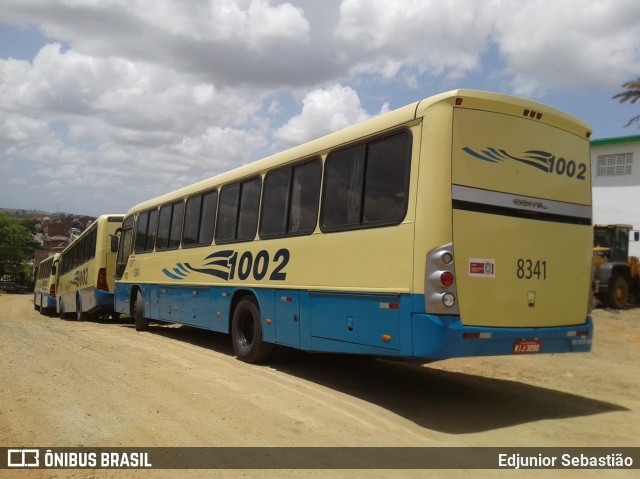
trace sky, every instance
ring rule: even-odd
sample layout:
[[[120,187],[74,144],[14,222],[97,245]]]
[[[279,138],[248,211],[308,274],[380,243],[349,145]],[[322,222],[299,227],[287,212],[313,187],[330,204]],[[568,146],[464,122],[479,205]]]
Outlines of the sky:
[[[624,82],[640,78],[640,1],[636,0],[269,0],[0,0],[0,207],[93,215],[124,213],[138,203],[435,94],[458,88],[480,89],[525,97],[567,111],[592,125],[594,139],[640,134],[638,123],[625,128],[627,121],[640,112],[640,106],[612,100]]]

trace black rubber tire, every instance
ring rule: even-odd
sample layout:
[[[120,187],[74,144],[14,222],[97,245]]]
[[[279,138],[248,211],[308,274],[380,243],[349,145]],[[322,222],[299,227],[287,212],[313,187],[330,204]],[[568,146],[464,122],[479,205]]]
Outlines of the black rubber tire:
[[[614,309],[624,309],[628,304],[629,288],[629,284],[623,276],[617,275],[611,278],[606,300],[607,306]]]
[[[148,328],[148,320],[144,314],[144,303],[142,295],[139,290],[136,295],[136,300],[134,304],[134,315],[135,331],[146,331]]]
[[[274,349],[274,345],[263,341],[262,336],[261,316],[259,308],[255,299],[253,296],[245,296],[240,300],[233,313],[231,328],[231,334],[234,351],[238,359],[248,363],[257,363],[267,361],[271,356]]]
[[[76,320],[79,321],[87,321],[88,317],[89,317],[88,313],[82,311],[82,305],[80,296],[77,296],[76,301]]]
[[[64,303],[61,297],[59,298],[58,299],[58,309],[59,313],[58,314],[60,319],[67,319],[67,317],[68,313],[66,313],[64,307]]]

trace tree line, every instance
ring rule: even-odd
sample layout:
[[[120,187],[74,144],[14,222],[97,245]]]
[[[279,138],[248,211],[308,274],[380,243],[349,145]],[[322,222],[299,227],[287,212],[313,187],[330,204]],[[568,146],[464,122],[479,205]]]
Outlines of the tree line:
[[[30,264],[34,257],[38,244],[34,241],[33,236],[37,231],[37,220],[33,219],[23,219],[15,218],[3,212],[0,212],[0,280],[7,280],[16,281],[22,284],[26,284],[33,280],[33,269]]]

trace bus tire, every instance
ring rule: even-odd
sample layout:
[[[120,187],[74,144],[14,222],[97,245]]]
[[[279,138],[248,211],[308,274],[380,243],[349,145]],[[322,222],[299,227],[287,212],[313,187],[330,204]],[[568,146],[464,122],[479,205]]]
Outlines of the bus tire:
[[[627,306],[629,293],[629,285],[626,279],[620,275],[615,275],[611,279],[607,296],[607,301],[608,306],[614,309],[621,309]]]
[[[231,328],[231,334],[234,351],[238,359],[248,363],[256,363],[263,362],[269,359],[274,349],[274,345],[263,341],[262,337],[261,316],[259,308],[255,299],[253,296],[245,296],[240,300],[233,313]]]
[[[67,319],[67,313],[65,312],[64,303],[64,302],[62,297],[58,298],[58,315],[61,320],[63,319]]]
[[[89,315],[85,312],[82,311],[82,304],[80,296],[78,296],[76,300],[76,320],[79,321],[87,321]]]
[[[144,303],[142,295],[140,291],[137,291],[136,298],[134,305],[134,313],[135,331],[146,331],[148,328],[148,320],[144,314]]]

